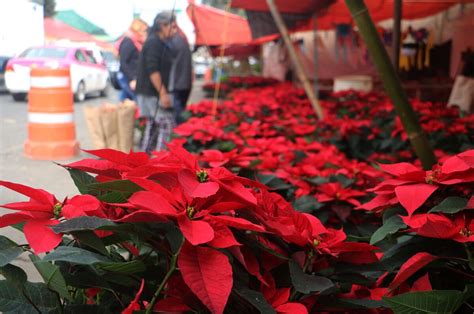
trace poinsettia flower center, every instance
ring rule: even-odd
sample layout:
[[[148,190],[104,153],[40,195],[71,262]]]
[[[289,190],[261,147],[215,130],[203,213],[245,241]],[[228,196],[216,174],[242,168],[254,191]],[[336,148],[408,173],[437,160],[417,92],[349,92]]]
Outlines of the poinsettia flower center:
[[[54,216],[56,219],[60,217],[61,212],[63,204],[58,202],[58,203],[55,204],[53,208],[53,212]]]
[[[435,170],[430,173],[427,173],[426,177],[425,178],[425,182],[429,184],[432,184],[437,181],[437,177],[439,173],[439,169]]]
[[[196,212],[195,208],[192,206],[188,206],[186,209],[186,213],[189,219],[193,219],[194,216]]]
[[[320,241],[316,239],[314,239],[313,242],[313,246],[317,247],[320,243]]]
[[[461,229],[459,233],[464,236],[469,237],[474,233],[467,227],[465,227]]]
[[[196,171],[196,174],[199,182],[204,183],[202,182],[207,182],[208,180],[208,174],[206,170],[205,169],[201,169],[201,170]]]

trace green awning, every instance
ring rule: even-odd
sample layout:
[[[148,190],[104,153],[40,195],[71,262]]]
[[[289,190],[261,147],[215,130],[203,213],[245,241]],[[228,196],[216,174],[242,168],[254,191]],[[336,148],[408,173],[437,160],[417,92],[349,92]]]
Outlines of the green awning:
[[[59,20],[75,28],[87,33],[91,34],[95,36],[108,36],[108,34],[101,28],[83,17],[77,13],[73,10],[66,10],[62,11],[58,11],[54,17]]]

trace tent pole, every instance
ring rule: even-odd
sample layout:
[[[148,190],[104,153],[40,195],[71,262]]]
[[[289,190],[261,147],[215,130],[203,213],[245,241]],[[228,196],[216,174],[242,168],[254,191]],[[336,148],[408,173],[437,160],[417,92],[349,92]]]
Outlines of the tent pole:
[[[393,64],[394,68],[398,71],[399,65],[400,46],[401,36],[401,31],[402,9],[402,0],[394,0],[394,10],[393,33],[392,45],[393,53],[393,57],[392,55],[393,60]]]
[[[304,71],[302,64],[297,55],[289,36],[288,31],[279,12],[278,11],[273,0],[266,0],[274,20],[282,36],[289,53],[291,59],[295,67],[298,76],[303,85],[303,87],[319,119],[323,119],[323,112],[313,90],[309,81]]]
[[[361,35],[371,55],[373,61],[378,71],[388,95],[392,101],[407,134],[412,146],[425,169],[430,169],[437,161],[432,148],[425,133],[421,127],[413,109],[410,104],[407,96],[403,89],[399,78],[384,47],[366,6],[363,0],[345,0],[347,6],[358,27]]]
[[[313,67],[314,71],[313,86],[316,99],[319,99],[318,72],[317,73],[318,68],[318,45],[317,24],[317,15],[318,14],[314,13],[313,20],[314,25],[313,30],[313,62],[314,66]]]

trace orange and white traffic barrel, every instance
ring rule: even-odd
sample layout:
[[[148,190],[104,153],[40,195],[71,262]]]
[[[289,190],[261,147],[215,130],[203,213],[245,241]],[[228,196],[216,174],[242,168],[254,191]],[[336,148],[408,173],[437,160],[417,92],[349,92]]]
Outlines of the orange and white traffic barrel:
[[[49,160],[68,159],[77,155],[80,146],[76,140],[74,116],[74,105],[69,68],[32,68],[30,74],[30,88],[28,96],[28,138],[24,146],[26,156],[35,159]]]

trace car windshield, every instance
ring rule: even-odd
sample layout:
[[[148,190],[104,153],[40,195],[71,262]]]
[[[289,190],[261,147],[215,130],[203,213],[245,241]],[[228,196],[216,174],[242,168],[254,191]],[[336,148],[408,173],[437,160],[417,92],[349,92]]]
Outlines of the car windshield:
[[[108,62],[115,61],[117,60],[113,53],[112,52],[108,52],[102,51],[101,53],[104,59]]]
[[[37,48],[32,48],[28,49],[21,54],[20,57],[27,58],[32,58],[43,57],[59,59],[63,58],[66,56],[68,49],[66,48],[58,48],[60,47],[55,48],[49,47],[50,48],[43,47],[39,47]]]

